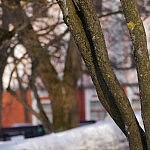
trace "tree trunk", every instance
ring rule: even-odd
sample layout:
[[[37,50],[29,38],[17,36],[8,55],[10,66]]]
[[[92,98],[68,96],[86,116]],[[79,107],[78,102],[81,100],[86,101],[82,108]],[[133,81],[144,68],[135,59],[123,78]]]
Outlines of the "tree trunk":
[[[27,49],[30,54],[30,55],[32,58],[32,60],[38,61],[38,70],[40,73],[41,78],[49,93],[51,98],[53,115],[53,126],[54,130],[59,131],[62,129],[67,129],[72,126],[73,127],[78,125],[72,124],[70,126],[70,122],[66,122],[70,119],[71,112],[69,112],[73,106],[66,106],[66,107],[70,109],[66,110],[64,110],[66,103],[69,99],[71,97],[72,91],[71,92],[67,92],[67,96],[65,96],[65,100],[64,101],[63,88],[65,89],[65,91],[69,90],[63,85],[65,87],[60,86],[62,85],[62,81],[58,79],[58,76],[54,68],[50,63],[49,58],[50,60],[49,56],[41,46],[38,40],[37,36],[30,25],[27,29],[22,32],[22,38],[23,43]],[[66,117],[61,117],[62,114],[63,116],[66,112]],[[75,118],[72,120],[76,120],[76,116]],[[69,113],[68,115],[67,117],[67,113]],[[72,104],[73,105],[73,102],[71,102]],[[74,90],[74,89],[75,88],[71,89]],[[32,43],[30,42],[33,41]],[[60,127],[61,125],[61,129]]]
[[[62,81],[60,79],[59,81],[58,75],[55,69],[51,63],[50,62],[50,58],[45,49],[41,47],[41,43],[39,42],[38,37],[34,31],[30,22],[30,21],[22,9],[20,5],[19,7],[19,3],[15,3],[15,1],[12,5],[8,0],[4,0],[6,1],[3,1],[3,4],[7,6],[8,10],[8,12],[12,12],[9,14],[12,15],[16,14],[16,16],[14,20],[9,17],[9,21],[12,22],[15,27],[17,27],[20,23],[27,21],[28,26],[23,27],[25,28],[23,32],[21,29],[21,34],[19,34],[22,40],[23,45],[26,47],[29,54],[33,62],[33,63],[37,63],[38,68],[37,69],[40,74],[45,86],[48,91],[50,95],[50,97],[53,97],[52,101],[56,101],[55,100],[55,96],[58,102],[60,103],[64,103],[65,105],[68,100],[69,102],[69,97],[73,100],[76,96],[73,97],[69,95],[66,96],[65,100],[61,100],[63,99],[61,98],[65,96],[62,94],[62,90],[60,86],[59,88],[59,85],[62,85]],[[61,123],[60,125],[65,127],[62,128],[69,128],[68,126],[73,127],[78,125],[77,121],[76,121],[78,117],[67,123],[67,120],[72,119],[70,119],[70,115],[74,114],[75,117],[75,115],[74,110],[72,105],[71,107],[70,105],[65,107],[70,108],[68,110],[64,110],[65,106],[63,104],[62,108],[61,109],[61,105],[54,105],[60,109],[55,108],[52,106],[54,113],[58,113],[54,110],[63,110],[64,113],[62,114],[66,114],[66,117],[64,118],[66,121],[61,121]],[[71,89],[72,87],[72,90],[76,89],[78,77],[78,74],[76,73],[72,73],[72,71],[73,70],[69,70],[72,74],[72,77],[68,82],[69,84],[71,83],[72,85],[72,82],[74,86],[70,86]],[[56,92],[57,91],[60,91],[60,97],[55,94],[56,96],[51,95]],[[68,74],[68,70],[65,74],[65,82],[66,81],[69,75],[67,75],[66,74]],[[70,100],[72,104],[73,105],[76,101],[72,102],[72,100]],[[55,86],[58,87],[58,90],[54,88]],[[70,126],[70,122],[74,122],[73,121],[77,123],[71,123],[71,125]],[[75,69],[78,67],[70,67]],[[70,93],[74,95],[74,93],[70,92],[68,93]],[[75,80],[71,80],[73,79],[74,76],[75,78]],[[71,108],[72,107],[74,111],[72,111]],[[58,129],[54,128],[57,130],[60,130],[60,128]],[[76,71],[79,72],[76,69],[74,72]],[[70,90],[69,88],[65,90]],[[52,114],[55,116],[58,116],[54,114]],[[69,68],[68,66],[66,70]],[[67,113],[69,113],[68,115],[67,117]],[[56,91],[54,92],[53,89]],[[72,59],[74,57],[73,55]],[[71,58],[67,59],[70,60],[70,59]],[[65,123],[65,124],[61,124],[63,123]],[[69,66],[71,65],[66,65]],[[55,123],[55,118],[54,121]],[[53,102],[52,103],[53,106]]]
[[[118,125],[124,132],[128,139],[130,144],[130,149],[138,149],[140,150],[145,146],[141,144],[143,141],[140,132],[144,133],[140,127],[135,117],[134,113],[128,100],[125,94],[121,88],[118,81],[115,76],[111,68],[111,67],[106,49],[106,47],[101,27],[100,26],[99,21],[93,8],[92,2],[89,0],[69,1],[69,0],[65,3],[62,1],[58,1],[59,4],[63,12],[65,22],[68,26],[76,42],[80,49],[80,51],[89,70],[91,76],[96,87],[99,98],[106,98],[102,102],[115,121],[116,119],[114,115],[113,116],[114,108],[118,113]],[[108,101],[113,101],[114,105],[111,103]],[[122,126],[119,122],[123,121]],[[110,96],[106,96],[107,93]],[[67,8],[67,13],[65,12]],[[111,109],[112,105],[114,107]]]
[[[139,14],[137,7],[136,1],[134,0],[129,0],[131,1],[125,0],[121,0],[121,2],[124,13],[128,27],[132,41],[134,48],[132,54],[133,52],[135,63],[136,61],[136,66],[138,75],[139,87],[140,89],[141,107],[142,116],[144,124],[147,141],[147,145],[149,150],[150,148],[150,63],[148,51],[147,47],[147,43],[146,36],[142,21]]]
[[[2,128],[2,100],[3,90],[2,86],[3,88],[2,79],[2,75],[0,75],[0,128]]]
[[[60,131],[69,129],[77,126],[79,121],[78,122],[77,105],[77,95],[76,90],[71,88],[71,87],[64,83],[62,83],[55,86],[54,86],[52,91],[51,94],[52,98],[51,98],[53,114],[53,118],[54,130],[56,131]]]

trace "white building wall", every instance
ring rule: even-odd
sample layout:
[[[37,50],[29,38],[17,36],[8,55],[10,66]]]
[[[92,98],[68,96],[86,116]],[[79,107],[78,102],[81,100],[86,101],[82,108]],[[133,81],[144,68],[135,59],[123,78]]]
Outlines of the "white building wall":
[[[45,91],[39,92],[40,94],[40,98],[42,99],[44,100],[41,100],[41,103],[45,112],[47,115],[47,116],[52,123],[53,118],[52,115],[52,111],[51,106],[50,99],[48,99],[48,93]],[[32,108],[36,111],[38,112],[39,110],[37,106],[37,102],[32,92],[31,96],[32,94]],[[32,116],[32,124],[35,125],[41,124],[41,122],[38,118],[33,115]],[[42,98],[47,98],[45,99]]]
[[[106,116],[106,112],[102,105],[101,104],[97,96],[96,90],[93,88],[88,88],[90,89],[85,89],[85,120],[101,120],[105,118]]]
[[[90,100],[93,93],[93,91],[89,89],[86,89],[85,92],[85,120],[91,120],[90,115]]]

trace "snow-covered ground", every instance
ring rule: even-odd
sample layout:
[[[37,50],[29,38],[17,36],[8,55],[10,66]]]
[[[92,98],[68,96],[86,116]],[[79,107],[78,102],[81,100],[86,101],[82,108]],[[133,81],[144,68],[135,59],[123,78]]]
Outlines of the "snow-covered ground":
[[[23,140],[19,140],[10,142],[1,142],[0,145],[0,150],[128,150],[128,143],[125,137],[118,127],[115,124],[110,118],[108,118],[103,121],[100,121],[91,125],[80,127],[66,131],[58,133],[54,133],[40,137]],[[140,118],[138,113],[138,120],[141,122]]]

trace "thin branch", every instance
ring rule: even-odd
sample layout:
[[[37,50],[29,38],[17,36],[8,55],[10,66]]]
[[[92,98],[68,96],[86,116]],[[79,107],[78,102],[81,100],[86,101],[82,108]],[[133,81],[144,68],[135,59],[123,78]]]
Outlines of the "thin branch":
[[[22,99],[17,95],[19,94],[15,94],[17,93],[9,87],[8,86],[7,90],[11,95],[15,97],[17,101],[23,104],[26,108],[27,109],[40,120],[40,116],[39,113],[36,112],[29,104],[24,101],[22,101]]]
[[[134,58],[136,65],[138,77],[140,91],[141,105],[142,116],[146,133],[147,147],[148,145],[147,149],[150,149],[150,128],[149,124],[150,120],[150,101],[149,103],[150,97],[150,63],[147,45],[147,42],[145,30],[139,13],[137,7],[136,1],[134,0],[129,0],[131,1],[125,0],[120,0],[122,5],[122,9],[123,9],[127,24],[132,42],[134,47],[133,52]]]
[[[102,18],[110,16],[119,14],[123,14],[122,10],[117,10],[119,11],[112,12],[105,14],[103,14],[97,17]]]

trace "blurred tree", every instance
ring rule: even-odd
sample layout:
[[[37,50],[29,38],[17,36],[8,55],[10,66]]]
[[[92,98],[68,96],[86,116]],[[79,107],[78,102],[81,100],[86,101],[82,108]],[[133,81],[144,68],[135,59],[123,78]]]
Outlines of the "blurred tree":
[[[58,4],[59,4],[64,16],[64,20],[73,36],[78,46],[82,56],[89,71],[98,94],[99,99],[116,123],[124,133],[129,141],[130,149],[136,149],[140,150],[145,149],[150,149],[150,129],[149,123],[150,121],[150,103],[148,102],[150,98],[150,75],[150,65],[145,33],[141,19],[137,9],[136,2],[133,0],[129,1],[125,0],[121,0],[121,3],[123,11],[130,34],[134,48],[132,52],[136,64],[138,75],[142,108],[142,117],[144,122],[145,132],[141,129],[128,99],[118,81],[112,69],[111,65],[109,61],[107,50],[101,27],[93,5],[91,0],[71,0],[61,1],[57,0]]]
[[[37,112],[30,106],[27,103],[24,95],[20,98],[14,91],[11,87],[11,77],[9,85],[8,90],[12,95],[16,96],[19,101],[41,121],[45,128],[47,132],[55,131],[59,131],[69,129],[78,126],[79,122],[77,104],[77,82],[81,75],[81,58],[76,46],[72,38],[69,41],[68,47],[65,43],[68,42],[63,38],[68,32],[67,28],[59,35],[54,31],[61,23],[58,15],[56,19],[59,21],[54,21],[55,23],[54,25],[53,22],[49,25],[47,21],[45,23],[44,19],[48,20],[49,16],[48,12],[53,5],[57,4],[53,2],[41,1],[23,1],[19,2],[14,0],[12,4],[9,0],[4,0],[6,1],[2,1],[3,17],[3,24],[5,24],[5,29],[8,33],[10,32],[16,38],[17,44],[22,44],[26,48],[26,52],[22,58],[18,59],[14,55],[10,55],[12,56],[15,63],[12,73],[16,72],[18,76],[14,78],[18,81],[19,88],[23,93],[30,88],[34,91],[34,94],[37,100],[37,105],[39,109],[39,112]],[[39,100],[40,100],[37,90],[36,84],[36,80],[37,76],[41,78],[50,96],[52,106],[53,116],[53,123],[50,122],[45,113]],[[64,47],[66,57],[63,61],[64,65],[63,76],[60,77],[60,74],[55,66],[55,59],[60,60],[59,56],[61,53],[61,47]],[[18,66],[20,62],[25,66],[24,62],[25,60],[32,64],[32,75],[27,74],[27,69],[24,73],[20,78]],[[43,22],[47,25],[43,27]],[[13,49],[18,45],[14,45],[12,49]],[[6,39],[10,40],[12,36]],[[36,22],[37,24],[38,27],[36,27]],[[41,19],[43,16],[43,20]],[[53,49],[57,49],[53,51]]]

